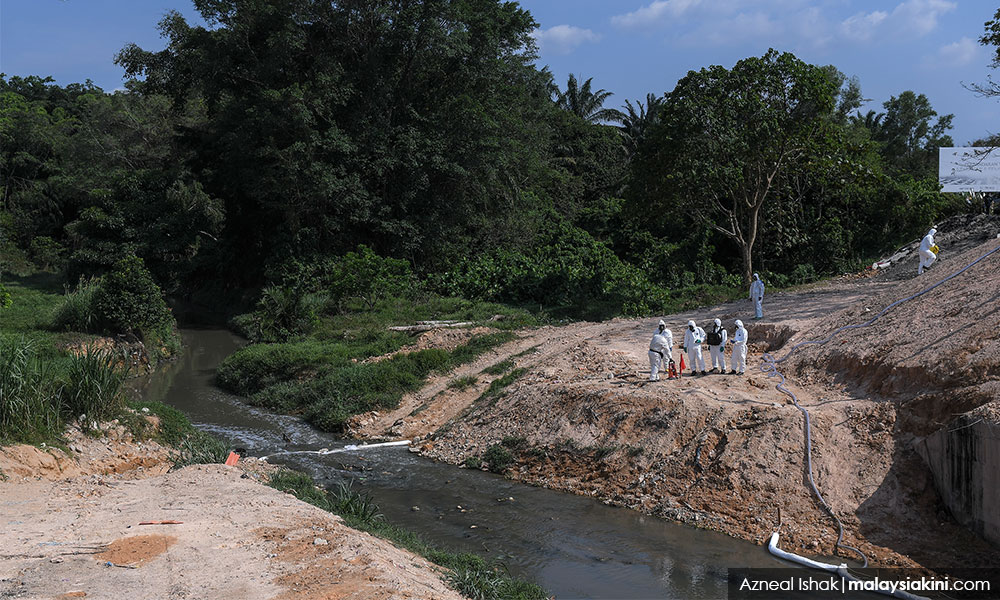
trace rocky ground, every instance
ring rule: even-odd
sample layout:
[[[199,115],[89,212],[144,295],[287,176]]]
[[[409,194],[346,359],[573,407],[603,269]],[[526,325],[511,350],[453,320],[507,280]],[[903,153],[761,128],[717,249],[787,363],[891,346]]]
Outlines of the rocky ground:
[[[72,428],[67,434],[69,454],[60,449],[17,446],[0,449],[0,465],[5,477],[0,483],[0,598],[35,599],[49,598],[224,599],[393,599],[462,598],[442,582],[438,568],[419,557],[372,536],[345,526],[340,518],[262,484],[270,466],[251,459],[234,466],[200,465],[169,472],[169,451],[153,442],[136,443],[120,428],[110,424],[103,435],[86,435]],[[148,521],[177,523],[141,524]]]
[[[791,292],[767,295],[764,321],[751,321],[752,307],[747,300],[664,318],[678,341],[688,318],[704,324],[719,316],[730,329],[736,317],[751,325],[747,376],[715,375],[649,383],[646,349],[658,317],[538,328],[446,376],[436,377],[392,412],[359,416],[354,423],[355,436],[383,439],[415,439],[426,456],[457,464],[483,457],[490,446],[505,443],[516,461],[505,473],[516,480],[598,498],[604,501],[764,543],[780,521],[784,548],[809,555],[853,557],[834,548],[838,528],[805,486],[803,416],[760,370],[763,351],[780,357],[800,341],[823,338],[842,325],[866,321],[894,301],[927,287],[998,244],[1000,225],[991,219],[965,219],[940,226],[941,260],[917,279],[915,257],[904,257],[890,269],[838,278]],[[845,543],[861,548],[873,564],[939,567],[1000,564],[1000,551],[955,521],[941,502],[927,468],[914,449],[921,437],[947,424],[954,416],[1000,398],[1000,314],[1000,258],[999,254],[918,299],[896,308],[870,328],[850,330],[826,345],[799,350],[781,366],[801,404],[812,412],[813,472],[819,489],[845,525]],[[503,372],[512,383],[495,395],[487,391],[503,383]]]

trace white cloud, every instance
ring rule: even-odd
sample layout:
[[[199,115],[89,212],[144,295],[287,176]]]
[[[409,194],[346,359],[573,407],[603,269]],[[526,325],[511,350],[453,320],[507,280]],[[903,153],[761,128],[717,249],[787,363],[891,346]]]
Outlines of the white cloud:
[[[870,39],[880,24],[889,16],[887,12],[883,11],[874,11],[870,13],[859,13],[848,18],[841,23],[841,31],[846,37],[859,40],[865,40]]]
[[[610,21],[614,26],[625,28],[645,27],[656,24],[668,18],[676,18],[680,17],[693,8],[700,4],[701,0],[655,0],[655,1],[634,11],[620,15],[613,16]]]
[[[933,62],[945,67],[954,66],[964,66],[970,64],[979,57],[981,50],[980,44],[968,37],[964,37],[956,42],[941,47],[938,52]]]
[[[569,54],[583,43],[596,42],[602,38],[601,34],[596,33],[589,29],[585,29],[569,25],[557,25],[546,29],[536,29],[530,34],[535,40],[541,50],[558,54]]]
[[[899,29],[901,33],[924,35],[935,29],[941,16],[957,8],[957,3],[946,0],[907,0],[897,5],[890,18]]]

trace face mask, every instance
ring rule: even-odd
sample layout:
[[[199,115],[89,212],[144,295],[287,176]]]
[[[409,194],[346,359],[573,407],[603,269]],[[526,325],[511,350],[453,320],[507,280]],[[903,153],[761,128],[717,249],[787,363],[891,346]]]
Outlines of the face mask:
[[[696,329],[692,326],[689,326],[689,330],[693,332]]]

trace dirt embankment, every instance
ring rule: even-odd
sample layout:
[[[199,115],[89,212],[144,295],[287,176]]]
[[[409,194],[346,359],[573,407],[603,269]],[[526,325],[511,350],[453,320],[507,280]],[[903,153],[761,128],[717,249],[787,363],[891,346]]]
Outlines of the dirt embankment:
[[[748,376],[714,375],[648,383],[646,349],[657,319],[580,324],[524,332],[521,338],[448,375],[432,379],[422,390],[405,398],[397,411],[358,418],[354,434],[362,437],[417,439],[424,455],[456,464],[483,456],[497,443],[511,452],[514,462],[505,472],[514,479],[575,493],[763,543],[775,528],[780,508],[784,548],[809,555],[835,555],[836,526],[805,486],[803,416],[759,369],[764,350],[779,357],[799,341],[822,337],[840,325],[866,320],[892,301],[917,291],[993,246],[978,243],[964,253],[945,249],[941,261],[920,279],[902,276],[903,263],[888,275],[858,278],[846,277],[765,298],[765,321],[753,322],[748,300],[665,318],[677,342],[688,318],[703,324],[718,316],[729,328],[737,317],[751,325]],[[952,416],[996,398],[1000,367],[997,338],[1000,273],[995,259],[889,314],[877,327],[854,330],[824,347],[813,347],[782,366],[801,404],[811,411],[814,477],[821,492],[845,525],[845,543],[861,548],[876,565],[944,567],[1000,564],[1000,552],[953,518],[934,486],[934,478],[915,450],[919,437],[948,422]]]
[[[317,599],[462,598],[443,583],[438,568],[421,558],[374,537],[345,526],[340,518],[260,483],[270,466],[252,459],[242,461],[235,467],[220,465],[192,466],[169,473],[168,450],[154,443],[137,444],[114,425],[101,437],[68,432],[70,456],[61,450],[15,446],[0,449],[0,463],[6,478],[0,482],[0,597],[24,599],[75,598],[112,598]],[[147,521],[176,523],[140,524]]]

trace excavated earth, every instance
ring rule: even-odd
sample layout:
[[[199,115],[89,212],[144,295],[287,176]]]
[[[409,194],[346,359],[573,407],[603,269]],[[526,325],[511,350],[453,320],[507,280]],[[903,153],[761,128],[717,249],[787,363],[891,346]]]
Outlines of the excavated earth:
[[[445,584],[439,568],[420,557],[348,526],[338,517],[261,483],[275,467],[254,459],[240,460],[236,466],[197,465],[170,472],[171,451],[153,442],[137,442],[120,426],[108,423],[99,431],[85,434],[75,427],[66,432],[66,448],[9,446],[0,450],[0,598],[23,599],[83,598],[332,600],[337,599],[459,599],[463,597]]]
[[[511,479],[593,497],[614,504],[764,544],[779,523],[784,549],[807,555],[858,558],[851,551],[835,548],[838,527],[806,487],[804,416],[760,369],[765,351],[781,359],[800,341],[823,339],[840,326],[867,321],[891,303],[923,289],[1000,244],[998,219],[959,219],[939,225],[940,261],[918,279],[913,253],[887,270],[844,277],[765,297],[765,319],[753,322],[749,300],[663,317],[678,341],[689,318],[703,324],[718,316],[731,331],[737,317],[749,325],[750,351],[746,376],[714,374],[648,383],[647,345],[659,317],[539,328],[447,375],[435,377],[392,412],[361,415],[353,422],[352,433],[360,438],[416,440],[423,455],[454,464],[488,460],[487,449],[498,444],[512,452],[513,463],[503,471]],[[813,477],[824,498],[844,524],[844,543],[860,548],[875,566],[917,566],[935,569],[1000,565],[1000,553],[944,502],[920,449],[924,437],[941,430],[960,414],[977,409],[977,424],[1000,413],[992,409],[1000,395],[1000,256],[999,252],[949,282],[890,311],[872,326],[843,332],[825,345],[800,347],[779,366],[801,405],[811,412]]]

